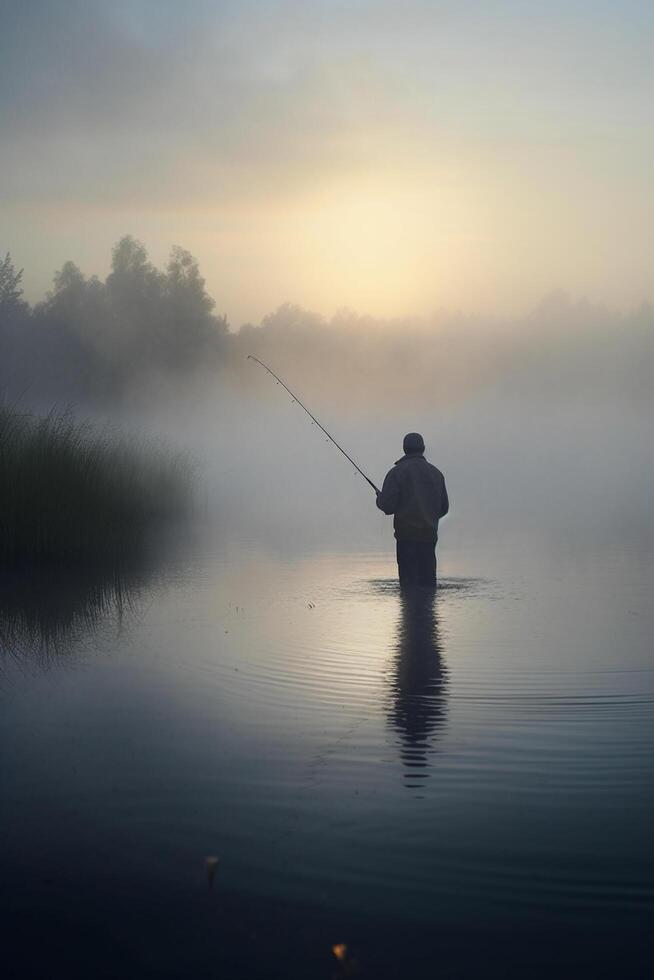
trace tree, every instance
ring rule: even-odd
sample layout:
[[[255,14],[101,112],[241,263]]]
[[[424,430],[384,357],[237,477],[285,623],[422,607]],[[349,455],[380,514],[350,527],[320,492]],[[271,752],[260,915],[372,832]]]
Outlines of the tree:
[[[130,274],[134,276],[142,276],[152,271],[153,267],[148,260],[147,251],[144,245],[130,235],[126,235],[112,248],[112,272],[109,278]]]
[[[142,243],[129,235],[123,237],[112,249],[112,270],[106,281],[106,289],[109,318],[108,322],[111,347],[107,347],[107,352],[126,380],[155,365],[159,359],[158,346],[158,336],[167,316],[165,305],[165,276],[153,266]]]
[[[214,302],[208,294],[196,260],[185,248],[173,247],[165,271],[158,270],[150,261],[145,246],[128,234],[113,247],[111,270],[105,282],[94,276],[88,279],[74,263],[68,260],[54,276],[52,291],[32,309],[20,299],[22,270],[16,273],[9,254],[0,263],[0,398],[28,388],[41,399],[96,400],[116,398],[154,372],[177,377],[203,366],[213,370],[224,353],[223,337],[227,332],[226,320],[213,314]]]
[[[9,251],[0,262],[0,404],[5,400],[19,397],[24,384],[23,366],[29,362],[29,351],[31,331],[30,309],[27,303],[22,300],[23,291],[21,285],[23,270],[16,271]]]
[[[227,331],[226,320],[211,314],[216,302],[206,293],[204,278],[200,275],[197,261],[187,250],[175,245],[171,251],[166,274],[166,324],[168,332],[166,337],[162,339],[164,360],[171,366],[190,366],[201,362],[214,353],[217,340]]]
[[[14,308],[20,305],[24,305],[22,300],[23,290],[20,284],[22,280],[23,273],[23,269],[16,272],[9,252],[7,252],[4,259],[0,263],[0,310],[4,311],[9,308]]]

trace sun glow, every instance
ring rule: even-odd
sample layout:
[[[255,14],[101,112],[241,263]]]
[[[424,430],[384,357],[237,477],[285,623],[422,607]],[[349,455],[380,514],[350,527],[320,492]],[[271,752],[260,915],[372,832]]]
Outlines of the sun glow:
[[[223,270],[221,278],[237,295],[249,291],[247,277],[239,282],[241,271],[252,277],[252,266],[256,264],[258,286],[255,301],[261,304],[261,316],[287,300],[327,314],[342,306],[380,317],[424,312],[459,298],[466,269],[469,276],[471,251],[480,251],[480,242],[488,237],[484,212],[471,197],[439,177],[414,179],[400,175],[377,178],[361,177],[336,181],[311,193],[290,195],[281,202],[275,201],[229,215],[229,233],[224,233],[225,219],[217,211],[213,229],[224,229],[218,234],[209,231],[203,253],[212,252],[206,272],[211,286],[211,265]],[[226,237],[233,252],[235,240],[243,246],[238,267],[231,267],[230,255],[222,254]],[[225,262],[230,263],[229,276],[224,276]]]

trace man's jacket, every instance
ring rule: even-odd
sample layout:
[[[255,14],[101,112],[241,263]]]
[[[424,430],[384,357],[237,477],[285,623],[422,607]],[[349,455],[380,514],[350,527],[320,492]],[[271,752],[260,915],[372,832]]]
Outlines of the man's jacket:
[[[394,524],[395,536],[398,540],[437,541],[438,521],[449,511],[449,502],[443,474],[420,454],[410,454],[402,457],[387,474],[377,500],[377,506],[387,515],[394,514]]]

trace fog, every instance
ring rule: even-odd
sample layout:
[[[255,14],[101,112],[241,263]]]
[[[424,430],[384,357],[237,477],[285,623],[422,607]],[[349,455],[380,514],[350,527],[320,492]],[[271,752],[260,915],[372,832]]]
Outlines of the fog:
[[[451,514],[441,523],[440,554],[455,553],[469,546],[502,547],[526,540],[540,546],[624,545],[646,550],[652,547],[651,523],[653,460],[649,442],[649,417],[630,404],[550,405],[513,397],[494,389],[439,408],[400,399],[394,412],[386,399],[376,412],[352,413],[336,402],[321,407],[319,418],[377,485],[401,453],[402,437],[406,431],[421,430],[427,445],[426,456],[445,472],[451,503]],[[273,383],[271,395],[264,391],[253,397],[225,391],[193,408],[200,413],[178,437],[193,442],[204,463],[211,511],[220,535],[291,553],[310,547],[324,549],[385,550],[392,546],[391,522],[376,510],[372,491],[357,472],[311,424],[300,408]],[[262,371],[257,380],[264,389],[271,382]],[[173,432],[180,420],[179,414],[164,427]],[[298,379],[303,398],[310,395]]]
[[[22,977],[323,977],[555,977],[645,977],[651,958],[654,669],[652,665],[654,290],[652,286],[653,2],[426,0],[4,0],[0,18],[0,724],[7,820],[1,846],[7,937],[3,959]],[[402,457],[404,435],[418,432],[445,482],[420,460],[402,461],[379,502],[396,513],[400,545],[374,493]]]
[[[128,229],[149,242],[158,264],[164,264],[170,241],[181,241],[200,259],[210,290],[237,323],[259,319],[288,299],[324,313],[346,305],[382,318],[446,307],[516,315],[559,286],[620,308],[636,305],[651,293],[651,5],[632,0],[617,4],[520,4],[513,0],[425,3],[376,3],[197,1],[187,9],[163,0],[124,0],[108,5],[97,0],[43,0],[30,4],[3,3],[0,61],[2,243],[28,271],[24,285],[32,303],[42,296],[55,266],[67,256],[104,277],[109,265],[108,246]]]
[[[4,259],[0,311],[0,387],[5,403],[43,412],[57,406],[189,449],[197,462],[199,510],[225,544],[238,538],[288,553],[306,548],[386,549],[392,545],[389,523],[376,509],[371,489],[279,385],[246,355],[258,355],[285,380],[378,486],[400,452],[405,431],[423,432],[429,458],[445,472],[453,512],[442,524],[441,553],[454,552],[481,540],[508,543],[519,536],[563,544],[588,538],[650,549],[654,457],[650,435],[654,310],[647,306],[621,313],[558,293],[550,296],[521,318],[504,319],[439,312],[428,318],[378,319],[343,310],[329,319],[287,303],[257,324],[229,328],[225,318],[216,314],[195,259],[182,249],[173,250],[166,270],[158,271],[149,261],[144,246],[128,237],[115,245],[112,271],[105,281],[86,277],[70,262],[62,267],[48,296],[32,308],[22,300],[20,274],[9,257]]]
[[[541,533],[546,540],[613,539],[650,547],[652,464],[650,425],[654,326],[651,286],[651,6],[634,1],[618,5],[482,3],[333,4],[198,2],[187,10],[169,2],[44,1],[36,5],[7,3],[0,41],[3,182],[0,282],[0,399],[43,414],[55,407],[184,445],[198,460],[205,512],[224,536],[250,535],[273,547],[389,547],[389,524],[376,512],[370,489],[246,354],[270,363],[378,484],[399,454],[404,431],[423,431],[429,457],[446,472],[453,512],[443,524],[441,554],[477,539]]]

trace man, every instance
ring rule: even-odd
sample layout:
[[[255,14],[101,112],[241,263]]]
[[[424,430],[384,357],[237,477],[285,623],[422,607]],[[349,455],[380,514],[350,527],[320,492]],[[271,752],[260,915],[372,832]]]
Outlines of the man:
[[[404,455],[386,475],[381,491],[377,494],[377,507],[388,515],[393,514],[400,585],[402,589],[413,586],[436,587],[436,563],[435,548],[437,540],[439,519],[449,512],[449,502],[443,474],[424,458],[425,444],[422,436],[418,433],[409,433],[404,437],[403,444]]]

